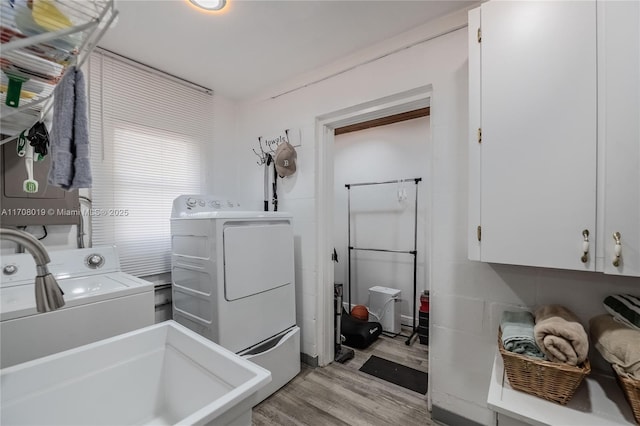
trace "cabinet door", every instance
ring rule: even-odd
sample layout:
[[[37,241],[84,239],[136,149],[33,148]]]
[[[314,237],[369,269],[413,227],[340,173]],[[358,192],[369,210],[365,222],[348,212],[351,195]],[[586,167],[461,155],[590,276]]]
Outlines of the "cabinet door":
[[[599,21],[599,130],[601,154],[604,158],[604,184],[602,201],[604,205],[604,229],[601,244],[604,248],[604,273],[640,276],[640,2],[604,1],[598,3]],[[613,233],[620,233],[620,260],[614,265],[616,243]]]
[[[481,261],[580,270],[595,270],[595,254],[589,254],[583,264],[583,230],[589,230],[592,249],[595,243],[596,203],[596,1],[526,2],[497,1],[481,4],[481,123],[482,131],[481,154]]]

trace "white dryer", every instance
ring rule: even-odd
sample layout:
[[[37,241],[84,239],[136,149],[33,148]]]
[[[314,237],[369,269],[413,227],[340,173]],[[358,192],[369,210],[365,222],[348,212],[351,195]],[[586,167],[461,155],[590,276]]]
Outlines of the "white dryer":
[[[272,372],[272,381],[258,396],[257,403],[291,380],[300,370],[300,330],[296,325],[294,263],[294,247],[291,215],[283,212],[244,211],[237,203],[209,195],[183,195],[174,200],[171,221],[172,247],[173,319],[226,348],[249,359]]]

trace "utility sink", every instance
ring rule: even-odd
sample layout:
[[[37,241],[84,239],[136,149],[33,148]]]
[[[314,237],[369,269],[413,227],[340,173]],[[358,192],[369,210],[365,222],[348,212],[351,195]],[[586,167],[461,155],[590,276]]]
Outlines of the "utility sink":
[[[158,425],[181,424],[251,425],[251,409],[256,392],[271,381],[271,372],[244,359],[173,321],[168,321],[155,325],[0,370],[0,425]]]

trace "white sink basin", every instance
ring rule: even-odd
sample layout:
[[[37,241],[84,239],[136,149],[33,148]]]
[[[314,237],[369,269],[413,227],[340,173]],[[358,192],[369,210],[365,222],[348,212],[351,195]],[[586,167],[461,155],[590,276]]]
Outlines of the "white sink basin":
[[[271,381],[271,373],[172,321],[162,323],[94,343],[0,370],[0,425],[96,425],[239,424],[250,424],[254,393]]]

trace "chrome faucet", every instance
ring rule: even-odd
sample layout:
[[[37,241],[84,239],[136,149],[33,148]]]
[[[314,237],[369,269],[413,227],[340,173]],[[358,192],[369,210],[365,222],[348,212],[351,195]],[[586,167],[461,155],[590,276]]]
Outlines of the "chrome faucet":
[[[22,231],[4,228],[0,228],[0,240],[3,239],[12,241],[22,245],[31,254],[35,261],[37,270],[37,275],[35,279],[35,294],[37,311],[42,313],[56,310],[65,305],[63,293],[55,279],[46,266],[50,261],[49,256],[44,246],[34,237],[30,234]]]

